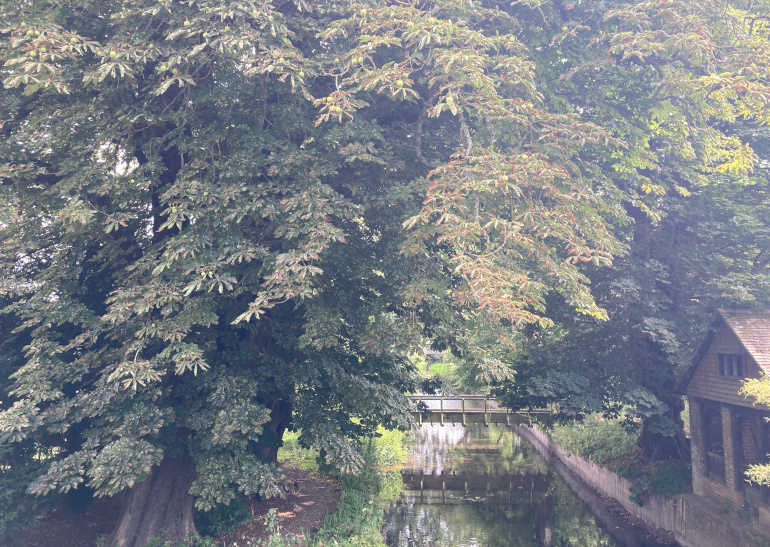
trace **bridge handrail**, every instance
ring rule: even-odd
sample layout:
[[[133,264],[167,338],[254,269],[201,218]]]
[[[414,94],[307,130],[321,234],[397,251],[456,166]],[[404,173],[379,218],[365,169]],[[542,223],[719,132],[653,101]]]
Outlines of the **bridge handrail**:
[[[484,395],[408,395],[407,398],[414,400],[459,400],[463,399],[468,400],[480,400],[489,399],[489,397]]]

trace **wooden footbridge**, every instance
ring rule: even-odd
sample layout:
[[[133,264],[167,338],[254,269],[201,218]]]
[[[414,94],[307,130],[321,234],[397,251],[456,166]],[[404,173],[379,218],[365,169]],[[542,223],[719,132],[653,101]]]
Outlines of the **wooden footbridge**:
[[[546,491],[553,477],[548,474],[512,474],[490,475],[443,474],[439,475],[426,475],[419,473],[401,474],[406,490],[434,490],[467,491],[471,490],[478,491],[490,491],[490,485],[493,490],[504,490],[506,486],[508,490]]]
[[[421,426],[425,423],[445,425],[446,423],[467,425],[472,424],[484,425],[497,424],[509,426],[513,423],[531,422],[533,415],[550,413],[546,411],[513,411],[507,408],[499,406],[495,401],[484,395],[412,395],[408,397],[417,405],[417,409],[411,413]]]

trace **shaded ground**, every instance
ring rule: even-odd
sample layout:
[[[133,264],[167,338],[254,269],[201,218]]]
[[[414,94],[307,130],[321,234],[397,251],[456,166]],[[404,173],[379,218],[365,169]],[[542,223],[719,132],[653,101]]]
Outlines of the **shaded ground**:
[[[336,480],[305,470],[284,466],[283,471],[293,488],[284,497],[265,501],[247,500],[255,519],[240,526],[231,534],[223,534],[215,538],[216,545],[249,544],[244,540],[255,540],[269,536],[263,524],[267,512],[273,507],[277,509],[279,518],[285,519],[279,524],[283,535],[301,535],[304,531],[317,529],[325,513],[333,509],[339,497],[339,485]],[[28,547],[93,547],[99,537],[108,535],[116,523],[120,512],[120,495],[109,498],[103,498],[90,505],[85,513],[77,514],[65,509],[57,509],[41,518],[38,525],[21,533],[19,539],[26,542]]]
[[[120,495],[109,498],[99,499],[88,507],[85,513],[77,513],[64,509],[57,509],[50,512],[39,520],[38,525],[21,533],[22,545],[25,541],[28,547],[91,547],[95,545],[97,538],[109,534],[117,521],[120,512],[121,504]]]
[[[283,497],[264,501],[248,500],[255,519],[238,527],[232,534],[221,534],[214,540],[218,545],[227,546],[246,540],[266,539],[269,535],[264,525],[265,516],[271,508],[276,508],[278,517],[283,519],[279,524],[282,536],[301,536],[306,532],[315,532],[326,513],[333,509],[340,495],[339,483],[334,479],[305,470],[284,466],[282,470],[295,491]]]

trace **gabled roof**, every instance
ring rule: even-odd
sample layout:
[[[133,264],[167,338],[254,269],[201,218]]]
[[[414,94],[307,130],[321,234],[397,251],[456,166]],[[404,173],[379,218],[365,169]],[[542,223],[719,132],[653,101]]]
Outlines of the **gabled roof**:
[[[770,373],[770,311],[740,310],[719,310],[720,314],[754,360],[765,373]]]
[[[719,309],[712,320],[708,333],[695,355],[691,364],[677,387],[677,392],[684,394],[700,362],[710,346],[716,334],[724,323],[732,331],[757,364],[766,374],[770,374],[770,311],[729,309]]]

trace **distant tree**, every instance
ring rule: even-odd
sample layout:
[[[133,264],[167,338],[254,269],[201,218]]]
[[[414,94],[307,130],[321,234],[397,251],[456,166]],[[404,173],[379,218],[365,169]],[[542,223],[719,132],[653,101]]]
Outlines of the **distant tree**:
[[[139,546],[164,529],[166,541],[179,542],[193,532],[192,503],[205,510],[244,494],[275,495],[282,477],[274,462],[284,429],[291,424],[337,468],[355,473],[362,461],[350,439],[372,431],[376,424],[407,425],[407,403],[401,393],[416,386],[406,356],[428,337],[463,350],[468,316],[492,329],[498,342],[510,346],[519,327],[533,322],[548,325],[543,306],[548,293],[558,293],[572,308],[596,317],[604,315],[589,292],[581,264],[608,265],[619,246],[609,227],[625,215],[612,190],[578,154],[609,158],[622,148],[611,132],[545,102],[536,64],[509,9],[455,0],[423,6],[384,2],[295,2],[276,5],[247,1],[89,0],[65,3],[1,0],[4,93],[0,97],[0,293],[11,299],[3,311],[20,322],[24,359],[15,365],[11,397],[0,413],[0,443],[34,442],[51,449],[48,468],[27,489],[32,493],[65,492],[86,484],[101,496],[126,490],[124,511],[107,545]],[[492,359],[485,374],[505,376]]]

